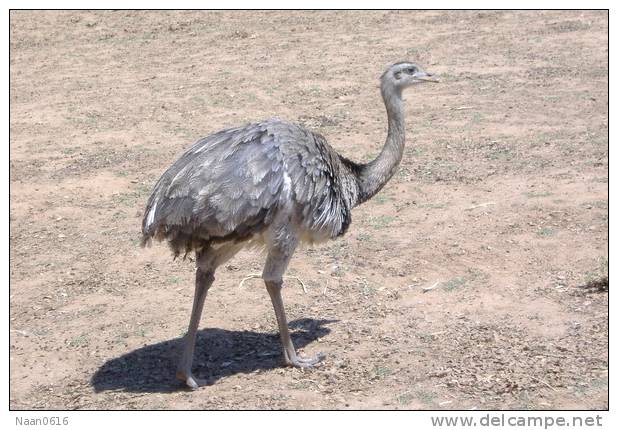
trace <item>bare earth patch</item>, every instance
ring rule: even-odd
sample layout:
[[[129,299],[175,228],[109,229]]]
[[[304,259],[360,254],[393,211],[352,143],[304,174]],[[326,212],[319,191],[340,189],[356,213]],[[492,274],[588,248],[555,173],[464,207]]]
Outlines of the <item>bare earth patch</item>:
[[[10,186],[10,406],[14,409],[263,409],[383,408],[420,409],[517,408],[521,409],[608,408],[608,16],[606,12],[53,12],[12,12],[10,26]],[[240,280],[262,269],[263,254],[245,251],[220,270],[207,300],[196,349],[195,372],[212,384],[195,392],[187,392],[173,379],[176,354],[190,314],[194,269],[191,261],[172,260],[166,247],[139,248],[139,231],[144,204],[158,176],[194,140],[224,127],[274,116],[297,122],[325,135],[338,151],[358,161],[373,158],[384,142],[386,121],[377,86],[377,77],[388,63],[411,59],[440,75],[443,83],[408,91],[408,145],[398,173],[378,196],[355,211],[349,233],[341,240],[297,251],[288,274],[303,279],[307,293],[293,279],[288,281],[285,300],[296,346],[307,353],[324,352],[327,360],[314,371],[282,368],[274,312],[260,279]]]

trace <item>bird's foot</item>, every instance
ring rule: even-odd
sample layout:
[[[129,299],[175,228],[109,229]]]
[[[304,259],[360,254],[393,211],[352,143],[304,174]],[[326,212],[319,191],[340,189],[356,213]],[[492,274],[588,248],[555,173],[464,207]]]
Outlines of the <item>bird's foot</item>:
[[[207,380],[195,377],[190,371],[179,370],[178,369],[176,373],[176,378],[186,384],[189,389],[195,390],[200,387],[208,384]]]
[[[318,353],[312,357],[302,357],[298,355],[294,355],[293,357],[289,357],[285,353],[284,357],[286,365],[299,368],[312,368],[323,360],[324,360],[325,356],[323,353]]]

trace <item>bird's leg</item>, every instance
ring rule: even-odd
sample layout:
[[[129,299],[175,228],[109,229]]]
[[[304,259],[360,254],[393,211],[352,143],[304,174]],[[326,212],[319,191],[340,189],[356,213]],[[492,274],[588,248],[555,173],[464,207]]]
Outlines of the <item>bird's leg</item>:
[[[204,303],[208,290],[214,281],[214,274],[217,267],[235,255],[243,245],[230,243],[222,245],[217,248],[206,248],[196,254],[196,281],[193,305],[188,331],[184,338],[184,347],[182,355],[177,368],[176,377],[187,384],[190,388],[195,389],[201,385],[205,385],[206,381],[194,377],[191,371],[195,344],[196,335]]]
[[[191,370],[193,359],[196,335],[204,303],[208,290],[214,281],[214,270],[208,269],[204,270],[198,266],[196,273],[196,281],[193,306],[188,330],[184,338],[184,346],[181,358],[178,365],[176,376],[178,379],[186,383],[189,388],[196,389],[201,385],[205,385],[205,381],[200,380],[194,377]]]
[[[323,355],[319,354],[314,357],[308,358],[304,358],[297,355],[296,351],[291,339],[288,326],[282,298],[281,291],[283,285],[282,278],[291,257],[291,253],[282,252],[279,250],[271,248],[268,255],[263,274],[264,280],[273,305],[277,321],[283,348],[283,355],[285,363],[291,366],[303,368],[311,367],[323,359]]]

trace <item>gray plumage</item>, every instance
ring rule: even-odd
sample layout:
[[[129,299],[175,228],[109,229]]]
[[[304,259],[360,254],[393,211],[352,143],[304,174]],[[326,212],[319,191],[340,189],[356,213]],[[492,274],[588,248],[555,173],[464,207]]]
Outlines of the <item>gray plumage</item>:
[[[387,110],[388,132],[386,143],[377,158],[366,164],[358,164],[339,155],[321,135],[307,130],[298,125],[275,119],[221,131],[199,140],[180,157],[159,179],[145,209],[142,229],[144,245],[155,239],[168,241],[175,255],[195,251],[197,270],[193,309],[177,376],[193,389],[202,384],[190,373],[196,333],[206,294],[213,282],[216,268],[246,245],[256,243],[265,246],[268,252],[263,277],[274,307],[279,327],[286,364],[301,367],[309,367],[321,360],[321,356],[307,359],[297,355],[289,335],[281,294],[282,276],[299,241],[318,242],[344,235],[351,222],[351,209],[376,194],[393,175],[403,156],[405,132],[402,90],[414,84],[435,80],[418,66],[407,61],[390,66],[381,77],[381,92]]]
[[[277,213],[291,205],[290,218],[299,223],[302,234],[310,240],[321,240],[338,236],[345,232],[351,220],[350,209],[358,203],[358,182],[353,172],[354,164],[336,154],[323,137],[294,124],[272,119],[260,123],[224,130],[198,141],[165,172],[156,185],[147,205],[142,229],[145,244],[150,238],[167,239],[176,254],[206,247],[210,242],[240,241],[252,239],[270,226]]]

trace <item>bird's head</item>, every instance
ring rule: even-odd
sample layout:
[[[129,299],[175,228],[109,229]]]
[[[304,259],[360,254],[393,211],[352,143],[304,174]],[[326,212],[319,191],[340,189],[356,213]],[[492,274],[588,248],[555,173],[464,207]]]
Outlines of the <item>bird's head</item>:
[[[437,78],[430,73],[426,72],[423,68],[416,64],[411,62],[399,62],[388,67],[381,77],[381,84],[383,88],[386,86],[393,88],[400,91],[410,86],[427,82],[440,82]]]

